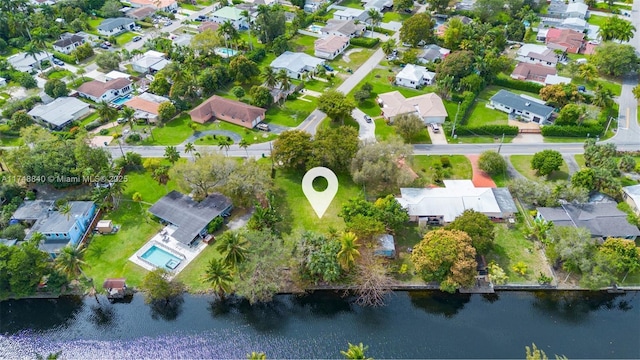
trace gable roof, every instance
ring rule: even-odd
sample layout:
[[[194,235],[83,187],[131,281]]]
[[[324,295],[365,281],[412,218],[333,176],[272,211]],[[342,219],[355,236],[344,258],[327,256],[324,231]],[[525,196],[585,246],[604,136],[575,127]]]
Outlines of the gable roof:
[[[634,185],[632,186],[627,186],[622,188],[623,192],[628,196],[635,202],[638,207],[640,207],[640,185]]]
[[[97,80],[93,80],[82,84],[77,90],[80,93],[88,95],[94,97],[99,98],[106,92],[110,90],[114,90],[121,89],[127,86],[132,84],[131,80],[124,78],[118,78],[106,82],[102,82]]]
[[[119,17],[115,18],[110,18],[103,20],[99,26],[98,25],[98,30],[109,31],[110,31],[121,26],[129,25],[129,24],[133,23],[133,20],[123,17]]]
[[[40,118],[52,125],[58,127],[73,119],[73,115],[84,109],[90,108],[88,104],[74,97],[61,97],[48,104],[44,105],[38,105],[28,112],[29,115]]]
[[[321,32],[338,32],[346,36],[350,36],[355,33],[360,32],[365,29],[365,25],[361,24],[355,24],[354,20],[349,20],[329,19],[326,24],[321,30]]]
[[[554,75],[557,73],[555,68],[541,65],[537,64],[523,63],[519,63],[515,68],[510,76],[522,80],[530,80],[539,82],[543,83],[548,75]]]
[[[421,81],[426,78],[431,79],[435,77],[436,73],[430,71],[426,69],[427,68],[422,66],[411,64],[407,64],[402,69],[396,76],[396,78],[400,78],[409,80],[417,82]]]
[[[359,9],[347,7],[348,8],[340,9],[334,12],[334,17],[336,16],[349,17],[353,17],[357,18],[367,12],[367,10],[363,9]]]
[[[210,195],[198,203],[188,196],[174,190],[161,198],[149,209],[150,213],[179,227],[171,236],[183,244],[190,244],[197,235],[215,218],[220,215],[232,205],[231,201],[222,194],[216,193]]]
[[[364,1],[364,2],[363,6],[365,10],[372,7],[375,8],[379,9],[390,8],[394,5],[392,0],[367,0],[369,1]]]
[[[570,2],[567,6],[565,12],[566,13],[579,13],[583,15],[584,17],[588,11],[589,6],[584,3],[578,2]]]
[[[428,93],[410,98],[406,98],[398,91],[394,91],[378,95],[378,97],[382,104],[385,116],[392,117],[399,115],[418,112],[421,117],[445,117],[448,115],[442,99],[435,93]]]
[[[216,17],[228,19],[234,21],[239,20],[243,18],[242,11],[242,10],[235,7],[229,6],[225,6],[211,14],[212,17]]]
[[[449,49],[443,48],[435,44],[430,44],[425,46],[423,52],[418,57],[427,61],[433,61],[437,59],[442,59],[451,52]]]
[[[151,15],[156,12],[156,8],[152,6],[143,6],[138,8],[134,8],[126,13],[128,16],[140,19],[142,19]]]
[[[504,188],[495,193],[492,188],[474,187],[472,180],[444,180],[445,187],[427,188],[401,188],[401,197],[396,199],[407,210],[410,216],[443,216],[444,222],[451,222],[466,210],[470,209],[487,214],[500,214],[505,215],[514,213],[516,208],[508,189]]]
[[[627,214],[617,209],[617,203],[588,203],[586,204],[565,204],[560,207],[554,208],[541,207],[537,209],[540,214],[546,221],[550,221],[559,226],[566,226],[583,227],[588,228],[593,237],[617,237],[640,236],[640,231],[637,227],[630,224],[627,220]]]
[[[35,54],[36,59],[31,55],[26,54],[28,53],[23,52],[13,55],[7,58],[7,60],[16,70],[23,71],[27,71],[31,69],[29,68],[38,62],[48,58],[50,55],[43,51]]]
[[[219,119],[249,128],[253,128],[253,121],[259,117],[263,120],[266,113],[265,109],[250,105],[237,101],[214,95],[189,112],[193,121],[203,123],[213,118]]]
[[[200,32],[203,32],[208,29],[209,29],[215,32],[216,31],[219,29],[220,25],[220,24],[214,22],[208,21],[207,22],[203,22],[198,28],[199,33]]]
[[[314,68],[324,63],[325,61],[319,58],[300,52],[296,52],[286,51],[271,62],[270,66],[277,69],[286,69],[292,72],[300,72],[306,67],[312,67]]]
[[[53,46],[62,47],[62,48],[66,47],[75,43],[82,43],[84,40],[84,38],[80,36],[73,34],[73,35],[65,37],[53,43]]]
[[[329,53],[333,53],[341,49],[349,43],[349,38],[341,36],[331,35],[327,37],[315,40],[314,45],[314,49],[317,51],[321,51]]]
[[[549,106],[538,103],[530,100],[506,90],[502,89],[493,96],[492,96],[490,100],[497,103],[508,106],[515,109],[532,112],[532,113],[543,116],[547,118],[554,112],[554,108]]]
[[[584,34],[571,29],[566,29],[552,28],[547,31],[546,41],[549,44],[555,44],[564,47],[568,48],[572,47],[576,48],[580,48],[582,45],[584,37]]]

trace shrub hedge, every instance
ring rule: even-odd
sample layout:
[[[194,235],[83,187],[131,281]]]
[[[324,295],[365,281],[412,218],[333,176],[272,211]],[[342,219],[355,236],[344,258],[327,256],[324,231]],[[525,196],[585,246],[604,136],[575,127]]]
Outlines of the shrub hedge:
[[[604,129],[601,125],[582,126],[578,125],[558,126],[560,125],[548,125],[541,128],[542,134],[544,136],[572,137],[586,137],[587,135],[594,136],[598,136],[602,134]]]
[[[379,38],[354,38],[350,40],[351,45],[363,47],[368,48],[372,48],[376,46],[379,42]]]
[[[543,87],[543,85],[537,83],[525,81],[521,81],[512,79],[505,76],[499,76],[492,82],[496,85],[516,90],[524,91],[533,93],[538,94]]]
[[[503,125],[487,125],[470,127],[463,125],[456,127],[456,133],[459,135],[485,135],[500,136],[504,135],[513,136],[517,135],[519,132],[519,128],[515,126]]]

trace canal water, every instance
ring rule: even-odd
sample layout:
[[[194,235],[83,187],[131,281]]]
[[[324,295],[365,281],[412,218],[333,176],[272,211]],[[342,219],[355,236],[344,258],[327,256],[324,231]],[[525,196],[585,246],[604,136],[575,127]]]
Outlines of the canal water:
[[[221,305],[213,302],[210,296],[184,296],[183,300],[161,308],[154,308],[146,304],[141,296],[136,296],[128,303],[110,304],[102,297],[99,305],[94,298],[64,298],[56,300],[27,300],[0,302],[0,358],[29,358],[62,350],[63,358],[162,358],[245,358],[250,351],[264,351],[269,358],[341,358],[340,350],[346,348],[348,342],[369,345],[368,355],[377,358],[524,358],[526,346],[534,342],[552,358],[554,354],[564,354],[570,359],[597,358],[640,358],[640,293],[613,294],[582,292],[503,292],[491,295],[452,295],[435,292],[397,292],[391,296],[388,306],[380,308],[363,308],[354,304],[352,300],[333,293],[316,293],[307,297],[279,296],[270,305],[250,306],[245,302],[233,300]]]

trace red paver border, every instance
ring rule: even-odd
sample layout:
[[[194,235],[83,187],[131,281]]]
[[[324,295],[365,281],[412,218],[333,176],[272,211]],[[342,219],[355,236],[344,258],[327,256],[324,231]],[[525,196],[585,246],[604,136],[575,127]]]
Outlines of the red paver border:
[[[497,187],[495,183],[487,173],[480,169],[478,165],[479,155],[467,155],[472,167],[472,181],[475,187],[486,187],[495,188]]]

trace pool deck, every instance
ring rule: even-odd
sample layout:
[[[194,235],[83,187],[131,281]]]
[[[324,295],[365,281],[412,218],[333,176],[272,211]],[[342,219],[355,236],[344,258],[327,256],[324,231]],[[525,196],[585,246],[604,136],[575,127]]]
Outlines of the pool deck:
[[[177,228],[173,226],[169,225],[155,235],[146,243],[133,255],[128,259],[132,262],[142,267],[147,270],[152,271],[158,267],[141,258],[142,255],[154,245],[182,259],[179,266],[173,270],[167,270],[170,275],[170,279],[179,273],[208,246],[207,244],[201,241],[196,245],[190,247],[181,243],[174,239],[171,235]]]

